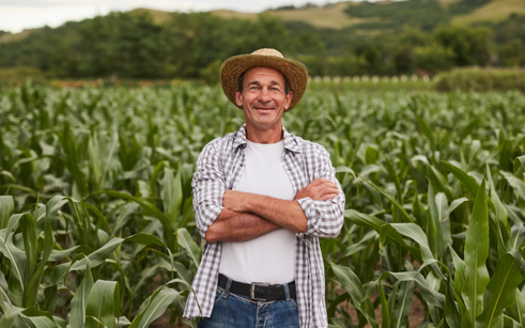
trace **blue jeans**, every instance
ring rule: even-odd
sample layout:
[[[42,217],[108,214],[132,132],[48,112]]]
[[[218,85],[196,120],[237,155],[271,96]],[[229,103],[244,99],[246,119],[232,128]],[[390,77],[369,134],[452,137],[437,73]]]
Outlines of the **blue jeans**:
[[[211,318],[202,318],[197,326],[200,328],[282,328],[299,328],[298,309],[295,299],[288,297],[284,300],[272,301],[254,301],[246,297],[234,294],[218,287],[215,302]]]

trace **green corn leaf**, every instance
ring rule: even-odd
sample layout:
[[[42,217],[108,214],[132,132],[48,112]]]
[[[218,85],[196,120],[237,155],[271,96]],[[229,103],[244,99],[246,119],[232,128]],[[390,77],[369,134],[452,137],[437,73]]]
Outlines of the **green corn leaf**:
[[[452,240],[450,226],[451,225],[450,218],[450,214],[453,210],[452,206],[456,206],[458,200],[453,201],[449,208],[447,199],[445,193],[438,193],[436,196],[436,201],[437,210],[439,221],[441,228],[441,242],[443,246],[440,250],[438,258],[442,259],[442,257],[445,252],[448,245],[452,244]]]
[[[14,306],[10,306],[5,311],[0,319],[0,327],[14,327],[15,320],[21,315],[24,310],[24,308]]]
[[[511,187],[515,190],[519,197],[523,200],[525,200],[525,182],[510,173],[501,171],[501,173],[505,178]]]
[[[464,203],[468,202],[469,201],[468,198],[464,197],[462,197],[457,199],[456,199],[453,201],[448,209],[447,214],[447,218],[449,217],[452,212]]]
[[[378,232],[382,229],[380,228],[387,223],[382,220],[370,215],[363,213],[357,211],[352,209],[348,209],[350,210],[345,210],[345,218],[349,219],[351,222],[360,226],[366,226],[371,228]]]
[[[476,194],[479,188],[479,185],[477,181],[471,176],[467,174],[467,173],[456,166],[448,162],[444,161],[440,161],[440,163],[458,179],[466,189],[467,191],[473,195],[477,195]]]
[[[55,242],[51,226],[50,226],[49,222],[46,222],[45,229],[44,244],[42,258],[35,271],[32,272],[24,292],[25,299],[25,303],[28,304],[33,305],[36,299],[40,284],[42,280],[47,263],[49,257],[53,248],[54,242]]]
[[[159,265],[153,265],[146,267],[141,270],[137,273],[138,278],[134,283],[131,290],[131,294],[134,295],[141,289],[145,286],[146,286],[148,282],[150,282],[155,275],[158,274],[160,268]]]
[[[515,302],[511,307],[507,308],[506,313],[510,316],[517,322],[518,322],[521,327],[525,326],[525,296],[521,290],[517,289],[516,288],[515,295]]]
[[[449,327],[454,328],[461,328],[461,318],[460,311],[457,304],[454,300],[455,300],[455,294],[450,285],[446,288],[445,301],[445,320]]]
[[[151,323],[162,315],[170,305],[174,303],[177,299],[181,298],[180,292],[168,287],[163,288],[158,290],[144,301],[143,306],[144,304],[148,305],[145,308],[139,309],[139,316],[135,318],[129,328],[147,328]]]
[[[199,265],[201,251],[198,245],[194,241],[186,228],[181,228],[177,230],[177,236],[178,236],[177,240],[180,246],[184,248],[187,252],[196,267]]]
[[[515,293],[518,286],[524,279],[520,272],[518,265],[523,263],[516,263],[515,258],[518,258],[520,262],[523,262],[522,254],[515,250],[501,256],[498,260],[496,267],[496,271],[487,285],[484,295],[484,300],[483,311],[476,321],[476,326],[482,328],[488,327],[491,328],[504,328],[503,315],[503,309],[512,305],[515,301]]]
[[[453,246],[449,246],[449,251],[451,255],[455,271],[454,280],[455,281],[456,293],[460,293],[462,292],[465,281],[465,265],[464,261],[460,258],[452,247]]]
[[[415,257],[418,262],[423,263],[423,260],[420,249],[416,246],[408,245],[403,238],[403,235],[391,224],[386,224],[381,227],[379,234],[380,238],[379,239],[381,245],[385,245],[387,242],[392,241],[396,243],[403,248],[407,250]]]
[[[143,233],[138,233],[136,234],[125,238],[125,241],[129,241],[137,244],[146,245],[154,245],[161,246],[165,248],[169,251],[166,244],[160,239],[157,237],[151,234]]]
[[[53,249],[48,259],[48,261],[53,262],[57,262],[62,260],[66,257],[70,256],[71,254],[72,253],[77,250],[80,246],[75,246],[73,247],[65,250],[61,250],[61,251]]]
[[[350,299],[350,295],[347,293],[343,293],[334,299],[333,299],[327,310],[327,314],[329,318],[334,318],[337,308],[340,304],[345,302]],[[386,326],[383,327],[387,328]]]
[[[78,149],[75,143],[75,137],[68,123],[64,127],[62,135],[61,140],[64,156],[64,163],[71,175],[78,190],[82,196],[87,194],[87,186],[86,181],[85,174],[82,170],[78,161]]]
[[[403,203],[403,194],[399,177],[393,165],[387,156],[384,156],[385,163],[385,167],[390,175],[390,180],[393,180],[396,188],[397,196],[397,200],[401,203]]]
[[[375,242],[378,238],[378,233],[374,230],[370,231],[358,241],[355,243],[349,246],[343,254],[344,258],[360,252],[370,247],[370,245],[374,244]],[[334,248],[333,247],[328,250],[333,250]]]
[[[15,328],[29,326],[29,327],[56,328],[60,327],[55,321],[53,317],[50,312],[42,311],[34,307],[29,307],[25,308],[12,306],[7,309],[4,314],[0,319],[0,327],[4,328],[15,327]],[[26,324],[24,326],[19,322],[23,322]]]
[[[14,212],[14,200],[12,196],[0,196],[0,230],[7,228],[8,223],[11,216]]]
[[[414,282],[402,282],[400,281],[395,284],[400,284],[396,295],[391,295],[390,297],[396,297],[393,300],[395,304],[392,308],[392,322],[391,327],[399,328],[407,326],[408,320],[407,320],[411,305],[414,286]]]
[[[114,281],[96,280],[92,287],[88,297],[86,311],[86,322],[84,328],[115,327],[115,312],[119,310],[118,305],[120,300],[118,282]]]
[[[111,239],[104,245],[92,253],[87,256],[87,257],[80,260],[71,265],[70,271],[81,270],[85,270],[87,261],[89,260],[92,267],[96,267],[105,262],[108,257],[125,241],[130,241],[138,244],[147,245],[155,244],[156,245],[162,246],[168,249],[164,242],[163,242],[158,238],[154,236],[143,233],[138,233],[138,234],[125,238],[119,238],[115,237]]]
[[[392,227],[399,233],[404,236],[412,239],[416,242],[419,247],[421,254],[422,259],[424,264],[429,264],[435,262],[435,260],[429,245],[427,236],[422,229],[418,225],[410,223],[400,223],[398,224],[391,224]]]
[[[157,185],[158,177],[163,170],[167,164],[163,161],[161,161],[156,165],[155,169],[152,174],[149,182],[151,195],[156,196],[158,195],[158,198],[161,198],[157,191]]]
[[[520,222],[521,223],[515,223],[512,227],[510,231],[510,235],[508,239],[507,246],[509,250],[514,250],[518,249],[525,239],[525,224]]]
[[[139,206],[137,203],[128,203],[123,206],[116,223],[113,227],[113,233],[116,235],[120,232],[123,227],[128,223]]]
[[[379,297],[381,305],[382,324],[381,328],[390,328],[392,323],[390,307],[388,305],[387,299],[381,280],[380,281],[379,279],[378,284]]]
[[[77,288],[73,297],[71,301],[71,309],[69,315],[69,324],[71,328],[83,328],[85,323],[86,310],[87,306],[88,297],[94,284],[93,277],[91,271],[91,266],[89,261],[87,258],[86,263],[86,269],[84,272],[84,277],[81,283]]]
[[[364,315],[370,325],[375,328],[379,327],[375,319],[375,315],[367,291],[364,287],[359,278],[349,267],[341,266],[330,262],[330,264],[339,284],[349,293],[352,300],[352,303],[357,310]]]
[[[402,215],[403,219],[404,218],[405,222],[409,222],[414,223],[415,221],[406,211],[402,205],[393,197],[387,192],[372,182],[362,177],[361,177],[364,181],[375,189],[390,201],[394,206]]]
[[[432,186],[429,183],[428,192],[429,220],[427,220],[427,237],[430,248],[435,257],[440,256],[443,252],[443,234],[440,217],[438,211],[436,200]]]
[[[514,175],[518,177],[521,175],[523,175],[525,171],[525,156],[518,156],[514,161],[514,166],[513,164],[514,171]]]
[[[418,123],[418,127],[419,127],[424,136],[426,136],[430,143],[433,150],[436,150],[436,142],[434,136],[433,131],[430,127],[427,122],[424,118],[420,116],[415,117]]]
[[[499,226],[506,229],[508,226],[508,212],[506,208],[500,199],[496,190],[492,176],[487,163],[487,170],[486,168],[488,183],[489,181],[490,195],[490,200],[495,212],[495,221],[499,222]]]
[[[85,270],[88,260],[91,264],[92,267],[96,267],[104,263],[106,259],[110,256],[117,247],[119,247],[124,240],[123,238],[112,238],[112,239],[105,244],[105,245],[98,249],[94,252],[88,255],[88,257],[80,260],[71,265],[70,270],[71,271],[81,270]]]
[[[12,240],[13,236],[11,232],[21,219],[22,215],[18,214],[15,214],[10,217],[7,229],[0,231],[0,251],[6,259],[8,259],[10,263],[11,274],[9,276],[9,290],[10,296],[16,305],[21,306],[23,305],[23,293],[25,289],[25,278],[27,266],[27,262],[26,253],[15,246]],[[3,235],[2,232],[6,232]]]
[[[164,171],[164,177],[161,182],[161,189],[160,194],[163,204],[164,211],[167,217],[169,217],[171,224],[174,225],[180,215],[183,197],[181,175],[180,170],[174,177],[172,170],[165,168]]]
[[[58,302],[59,297],[57,292],[58,288],[56,284],[54,284],[47,286],[44,290],[44,301],[42,306],[42,310],[47,311],[54,313],[56,309]]]
[[[467,313],[465,315],[462,323],[462,327],[476,327],[476,318],[481,312],[482,308],[483,294],[486,286],[489,281],[489,276],[486,264],[489,248],[489,235],[488,212],[487,196],[485,188],[485,182],[483,181],[477,192],[473,210],[467,231],[465,246],[465,280],[462,292],[463,300],[464,298]]]
[[[437,278],[430,272],[427,277],[427,279],[424,278],[420,270],[416,276],[415,281],[420,290],[424,300],[430,306],[443,309],[445,306],[446,296],[439,292],[439,283],[442,282],[441,278]],[[429,282],[429,279],[433,284],[432,286]],[[429,278],[432,276],[433,280]],[[435,286],[437,283],[437,287]]]
[[[37,256],[38,242],[36,234],[36,224],[35,220],[32,215],[26,213],[21,217],[19,222],[20,228],[22,232],[24,243],[25,254],[26,276],[24,279],[24,284],[26,284],[26,288],[24,290],[24,306],[28,307],[32,305],[32,299],[31,295],[36,295],[36,290],[27,290],[27,284],[30,280],[36,268],[37,262]]]
[[[447,196],[448,199],[453,198],[451,188],[448,183],[446,179],[434,166],[430,165],[429,161],[427,157],[421,155],[417,155],[412,158],[413,166],[417,162],[421,162],[426,167],[427,171],[424,175],[427,176],[433,187],[439,192],[444,192]]]
[[[143,209],[147,211],[147,213],[152,215],[161,221],[167,227],[170,223],[169,217],[167,216],[161,211],[151,203],[143,199],[134,196],[124,192],[120,192],[111,190],[106,190],[104,191],[100,191],[100,193],[106,193],[112,196],[129,200],[134,202],[140,205]]]
[[[427,212],[420,199],[419,195],[415,195],[412,204],[412,213],[415,218],[417,223],[421,226],[426,226],[427,214]]]
[[[397,281],[404,282],[412,282],[417,283],[425,301],[429,304],[440,308],[444,307],[445,300],[445,296],[439,292],[433,289],[428,282],[424,277],[421,272],[424,267],[422,266],[418,271],[414,271],[394,272],[387,271],[382,274],[380,278],[380,281],[384,280],[389,277],[394,277]],[[440,280],[437,277],[436,280]]]
[[[509,217],[507,209],[501,201],[496,191],[490,170],[487,163],[487,170],[486,168],[488,182],[489,182],[490,197],[489,199],[493,212],[490,212],[490,218],[492,223],[491,228],[494,232],[497,237],[497,249],[500,256],[506,252],[512,250],[511,245],[511,240],[509,240],[509,226],[508,217]]]
[[[29,321],[36,327],[41,328],[39,327],[46,328],[57,328],[59,327],[55,321],[51,313],[49,312],[42,311],[32,306],[25,309],[22,313],[25,318]]]
[[[153,321],[165,312],[168,306],[174,303],[176,300],[181,299],[179,292],[168,287],[168,286],[178,282],[187,288],[185,289],[193,291],[191,284],[183,280],[178,279],[174,279],[169,281],[160,287],[149,297],[142,303],[138,310],[138,313],[132,322],[129,328],[146,327]]]
[[[66,197],[60,196],[54,196],[53,198],[49,200],[46,204],[46,219],[50,221],[56,220],[55,219],[58,212],[64,205],[68,203],[68,199]]]

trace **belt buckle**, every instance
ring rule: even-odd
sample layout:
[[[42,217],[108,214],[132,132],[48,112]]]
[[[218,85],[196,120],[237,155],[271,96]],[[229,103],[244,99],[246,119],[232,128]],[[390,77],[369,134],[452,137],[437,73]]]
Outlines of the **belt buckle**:
[[[258,298],[255,297],[255,288],[258,286],[255,284],[251,284],[250,287],[250,297],[252,300],[259,301],[266,301],[266,299]]]

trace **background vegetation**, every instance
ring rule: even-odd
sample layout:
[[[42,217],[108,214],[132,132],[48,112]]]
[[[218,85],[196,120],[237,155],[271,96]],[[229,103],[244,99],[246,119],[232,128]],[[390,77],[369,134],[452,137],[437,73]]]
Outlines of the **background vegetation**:
[[[396,75],[408,74],[431,75],[457,67],[475,66],[518,67],[525,64],[525,3],[521,0],[511,6],[508,0],[497,2],[497,8],[512,8],[503,16],[492,9],[495,19],[476,14],[496,4],[487,0],[463,0],[450,3],[437,0],[411,1],[342,3],[320,7],[309,5],[301,8],[285,7],[267,11],[257,15],[243,15],[224,11],[201,13],[170,13],[146,10],[112,13],[77,22],[69,22],[57,28],[42,28],[19,36],[6,33],[0,36],[0,69],[31,68],[39,70],[49,78],[72,79],[100,78],[127,79],[202,79],[215,83],[219,64],[230,55],[249,52],[262,46],[280,48],[286,55],[303,61],[309,68],[311,76]],[[330,27],[323,26],[322,22],[333,22]]]
[[[219,86],[210,87],[188,83],[162,87],[125,88],[121,87],[55,88],[26,84],[0,90],[0,327],[142,327],[195,325],[180,318],[200,256],[201,241],[194,222],[190,181],[200,149],[212,138],[238,129],[243,121],[242,113],[225,98]],[[441,327],[521,327],[525,324],[524,252],[525,226],[525,99],[522,93],[438,93],[426,90],[423,82],[407,81],[407,90],[367,89],[370,82],[313,80],[301,104],[285,116],[285,125],[292,132],[327,146],[346,196],[345,224],[339,238],[321,242],[325,263],[329,320],[332,327],[408,327]],[[422,313],[416,317],[408,314],[418,303]]]

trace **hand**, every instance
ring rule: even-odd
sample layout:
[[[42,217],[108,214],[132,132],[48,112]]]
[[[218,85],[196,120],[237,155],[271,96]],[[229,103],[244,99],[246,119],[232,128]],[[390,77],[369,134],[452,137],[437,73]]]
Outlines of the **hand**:
[[[245,209],[243,205],[245,201],[245,197],[246,197],[250,194],[234,190],[227,190],[223,195],[223,207],[236,212],[245,212]]]
[[[308,197],[313,200],[320,201],[325,201],[334,198],[339,194],[339,190],[336,184],[331,181],[332,180],[316,178],[315,180],[299,191],[297,193],[294,200],[296,200]]]

